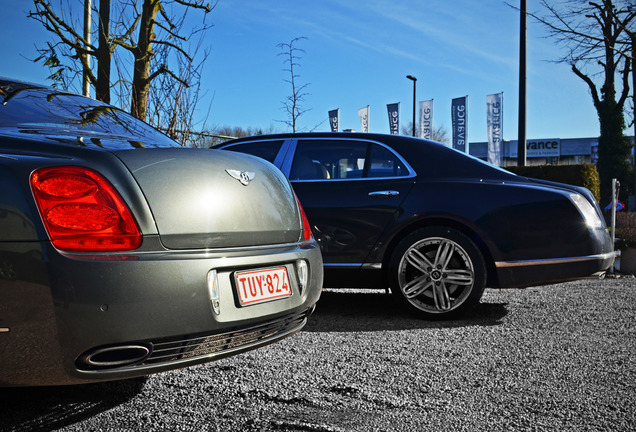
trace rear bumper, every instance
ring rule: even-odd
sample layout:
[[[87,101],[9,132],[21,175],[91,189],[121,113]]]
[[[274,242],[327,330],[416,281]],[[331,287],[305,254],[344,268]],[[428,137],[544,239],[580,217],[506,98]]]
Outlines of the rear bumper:
[[[42,253],[29,272],[17,274],[10,280],[0,278],[0,328],[5,330],[0,333],[0,386],[51,385],[84,383],[133,377],[215,360],[277,341],[300,330],[320,296],[323,278],[321,254],[315,242],[300,246],[296,244],[233,250],[157,251],[152,239],[145,239],[146,251],[108,256],[62,255],[47,243],[33,243]],[[234,272],[271,266],[287,266],[292,292],[292,297],[242,307],[238,302],[233,277]],[[136,347],[136,354],[146,347],[149,353],[132,363],[94,368],[81,359],[104,348],[117,356],[121,354],[117,347]],[[213,312],[207,280],[209,270],[216,270],[218,275],[220,314]],[[295,269],[298,259],[309,263],[309,281],[305,289],[300,289]],[[0,249],[10,247],[0,242]],[[16,262],[22,257],[15,255]]]
[[[562,258],[536,260],[502,261],[495,262],[499,281],[499,287],[515,288],[540,285],[584,278],[607,271],[614,263],[617,253],[613,251],[607,253],[585,256]]]
[[[212,332],[208,334],[194,335],[136,342],[138,347],[147,347],[149,353],[143,359],[128,365],[105,367],[91,370],[90,365],[80,360],[76,361],[77,372],[84,380],[97,381],[149,374],[167,370],[195,365],[227,357],[270,344],[292,335],[301,330],[306,325],[308,316],[313,312],[314,306],[311,308],[256,324],[249,327],[242,327],[235,330],[220,333]],[[127,343],[106,347],[110,353],[115,353],[114,349],[120,349],[123,354],[131,345]],[[89,353],[100,352],[98,348],[89,351]]]

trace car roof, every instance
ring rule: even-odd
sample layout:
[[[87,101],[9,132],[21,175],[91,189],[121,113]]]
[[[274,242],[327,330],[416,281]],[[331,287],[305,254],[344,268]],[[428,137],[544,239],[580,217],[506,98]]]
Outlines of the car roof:
[[[219,144],[218,148],[243,142],[296,139],[310,138],[315,139],[337,139],[342,140],[349,139],[379,142],[392,148],[408,161],[414,168],[425,171],[432,176],[439,177],[445,177],[454,172],[453,177],[472,177],[505,180],[520,179],[515,174],[490,164],[474,157],[451,148],[442,143],[410,136],[373,133],[349,132],[305,132],[301,133],[286,133],[250,136],[238,138]]]
[[[423,139],[400,135],[394,135],[375,133],[347,132],[299,132],[295,133],[281,133],[275,134],[257,135],[246,137],[242,137],[231,140],[232,142],[249,141],[256,139],[260,140],[279,139],[321,138],[350,138],[372,140],[376,140],[388,143],[397,140],[401,140],[405,139],[422,141]],[[430,143],[434,141],[426,141]],[[219,145],[225,144],[224,142]]]

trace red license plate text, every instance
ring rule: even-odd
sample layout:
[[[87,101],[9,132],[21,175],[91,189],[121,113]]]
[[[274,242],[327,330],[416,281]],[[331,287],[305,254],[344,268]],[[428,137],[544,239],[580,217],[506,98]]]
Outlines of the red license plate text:
[[[241,305],[248,305],[288,297],[292,294],[286,267],[273,268],[235,273],[235,280]]]

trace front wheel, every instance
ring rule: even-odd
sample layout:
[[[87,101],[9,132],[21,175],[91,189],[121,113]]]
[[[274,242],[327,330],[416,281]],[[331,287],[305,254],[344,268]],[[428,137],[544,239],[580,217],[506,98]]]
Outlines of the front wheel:
[[[391,259],[389,280],[392,288],[410,306],[428,318],[446,318],[455,315],[470,305],[478,302],[485,288],[486,272],[485,263],[482,255],[475,243],[460,231],[447,227],[428,227],[413,232],[399,243]]]

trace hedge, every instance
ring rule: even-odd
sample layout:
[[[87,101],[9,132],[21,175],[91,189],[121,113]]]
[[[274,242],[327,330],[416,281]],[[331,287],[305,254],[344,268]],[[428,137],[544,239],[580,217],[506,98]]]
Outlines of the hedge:
[[[582,164],[580,165],[552,165],[530,166],[518,166],[506,167],[507,170],[521,176],[553,181],[572,185],[585,187],[590,190],[598,202],[600,202],[600,181],[598,172],[595,166],[590,164]]]

